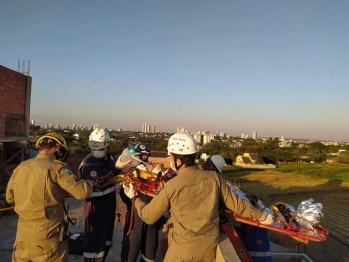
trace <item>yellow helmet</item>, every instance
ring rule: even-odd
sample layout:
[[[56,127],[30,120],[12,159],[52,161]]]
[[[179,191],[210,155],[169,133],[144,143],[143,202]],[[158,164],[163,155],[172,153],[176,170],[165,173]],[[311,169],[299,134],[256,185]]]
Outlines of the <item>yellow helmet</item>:
[[[48,143],[52,142],[56,142],[56,146],[60,145],[62,147],[66,149],[67,149],[67,144],[65,139],[62,135],[52,132],[51,132],[47,134],[42,136],[38,139],[36,143],[36,147],[39,148],[41,143],[44,142]]]

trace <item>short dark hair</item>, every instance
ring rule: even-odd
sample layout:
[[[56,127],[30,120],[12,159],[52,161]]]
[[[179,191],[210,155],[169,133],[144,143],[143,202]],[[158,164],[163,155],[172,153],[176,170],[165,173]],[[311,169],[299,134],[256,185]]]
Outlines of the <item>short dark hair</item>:
[[[172,154],[177,157],[176,158],[181,160],[182,164],[183,164],[188,167],[189,166],[193,166],[195,163],[196,153],[188,155],[186,155]]]
[[[43,141],[39,144],[39,148],[37,149],[41,150],[46,149],[51,149],[56,146],[56,143],[53,141],[49,142],[45,141]]]
[[[210,157],[204,164],[203,162],[202,168],[203,170],[207,170],[214,171],[218,173],[221,173],[216,167],[213,163]]]

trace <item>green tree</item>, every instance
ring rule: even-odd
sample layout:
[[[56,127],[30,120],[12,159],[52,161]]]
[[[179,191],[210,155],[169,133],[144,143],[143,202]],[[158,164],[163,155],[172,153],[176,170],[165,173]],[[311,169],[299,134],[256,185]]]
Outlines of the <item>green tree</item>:
[[[309,148],[310,156],[313,162],[318,163],[319,163],[326,160],[327,150],[326,152],[326,147],[323,143],[319,142],[314,142],[310,144],[308,148]]]
[[[349,151],[344,151],[340,153],[338,157],[338,163],[340,163],[349,164]]]

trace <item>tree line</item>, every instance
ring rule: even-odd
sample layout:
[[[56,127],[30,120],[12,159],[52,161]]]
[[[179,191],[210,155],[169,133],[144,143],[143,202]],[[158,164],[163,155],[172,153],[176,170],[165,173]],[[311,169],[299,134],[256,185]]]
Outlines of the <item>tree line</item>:
[[[279,138],[271,138],[264,140],[255,140],[251,138],[245,139],[233,138],[225,140],[218,138],[205,145],[199,145],[198,157],[204,152],[208,155],[219,154],[223,156],[228,164],[232,164],[238,155],[245,153],[256,153],[258,156],[258,162],[266,164],[292,163],[308,162],[319,163],[329,161],[334,158],[336,162],[343,163],[349,163],[349,145],[326,145],[320,142],[313,142],[304,144],[297,142],[293,142],[287,147],[281,147]],[[112,140],[110,144],[110,151],[116,154],[120,154],[131,142],[141,142],[147,145],[153,151],[167,151],[167,138],[173,134],[167,133],[145,134],[140,132],[120,131],[110,131]],[[51,130],[64,136],[69,146],[69,153],[81,155],[89,153],[88,140],[91,130]],[[30,131],[30,135],[38,137],[48,132],[47,130],[31,126]],[[338,155],[331,155],[331,153],[338,153],[340,149],[345,150]],[[80,138],[75,138],[73,134],[78,134]],[[237,141],[240,143],[235,143]]]

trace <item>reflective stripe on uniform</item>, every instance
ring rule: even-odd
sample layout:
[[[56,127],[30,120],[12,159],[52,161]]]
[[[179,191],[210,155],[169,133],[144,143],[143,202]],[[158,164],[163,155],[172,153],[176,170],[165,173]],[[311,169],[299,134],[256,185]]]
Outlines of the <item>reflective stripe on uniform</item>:
[[[141,258],[146,262],[154,262],[155,260],[148,259],[142,254],[141,253]]]
[[[97,197],[102,196],[115,191],[115,187],[111,187],[103,191],[99,192],[93,192],[90,197]]]
[[[84,257],[89,258],[100,258],[104,256],[104,251],[102,251],[98,253],[91,253],[85,252],[83,253]]]
[[[254,251],[248,253],[253,257],[264,257],[271,256],[271,252],[252,252]]]

